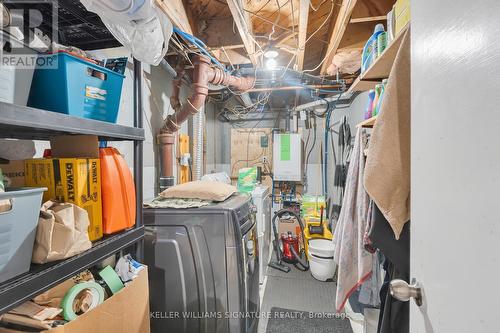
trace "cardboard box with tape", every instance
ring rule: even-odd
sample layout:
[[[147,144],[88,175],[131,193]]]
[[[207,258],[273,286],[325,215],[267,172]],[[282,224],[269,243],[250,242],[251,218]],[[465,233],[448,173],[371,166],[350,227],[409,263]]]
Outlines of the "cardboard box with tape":
[[[80,315],[73,320],[64,325],[49,329],[42,330],[41,333],[73,333],[96,332],[144,333],[150,333],[149,292],[147,268],[139,272],[138,276],[130,282],[122,289],[93,309]],[[22,331],[0,327],[0,333],[17,333]]]
[[[102,205],[101,192],[100,163],[99,159],[93,158],[55,158],[51,159],[34,159],[25,161],[25,181],[27,186],[34,187],[47,187],[48,189],[44,194],[43,201],[54,200],[73,203],[85,209],[89,216],[90,224],[88,232],[90,240],[94,241],[101,238],[103,234],[102,225]]]

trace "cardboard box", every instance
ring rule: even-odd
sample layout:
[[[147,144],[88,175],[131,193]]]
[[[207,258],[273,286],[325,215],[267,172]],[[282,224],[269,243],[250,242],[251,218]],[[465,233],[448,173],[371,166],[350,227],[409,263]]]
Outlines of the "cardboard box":
[[[25,173],[24,160],[18,160],[16,161],[10,161],[6,164],[0,163],[0,168],[2,171],[3,175],[9,178],[11,182],[9,187],[15,187],[19,188],[25,186]]]
[[[291,231],[292,235],[299,235],[301,234],[301,230],[300,226],[296,220],[297,219],[280,219],[276,221],[278,223],[277,228],[278,226],[278,233],[280,237],[283,234],[289,234],[287,233]]]
[[[398,0],[394,5],[394,17],[397,18],[402,14],[405,10],[410,8],[410,0]]]
[[[410,13],[410,7],[406,7],[395,20],[395,35],[397,36],[406,26],[410,21],[411,16]]]
[[[83,158],[57,158],[55,159],[34,159],[25,161],[25,177],[26,185],[32,187],[47,187],[48,189],[44,194],[43,201],[54,200],[73,203],[87,211],[90,219],[89,234],[90,241],[93,241],[101,238],[103,234],[102,223],[102,203],[101,188],[100,163],[99,159]]]
[[[129,333],[150,333],[149,295],[148,278],[147,269],[141,271],[138,277],[127,285],[126,287],[108,299],[102,304],[63,326],[48,330],[45,330],[40,333],[79,333],[96,332]],[[0,328],[0,333],[16,333],[20,331]]]
[[[50,139],[51,149],[51,153],[53,158],[99,158],[99,146],[98,137],[94,135],[72,135],[68,136],[60,136]]]

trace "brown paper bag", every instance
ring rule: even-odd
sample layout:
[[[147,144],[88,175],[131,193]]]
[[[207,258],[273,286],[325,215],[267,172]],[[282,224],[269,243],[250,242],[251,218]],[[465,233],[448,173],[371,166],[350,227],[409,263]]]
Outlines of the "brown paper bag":
[[[32,262],[41,264],[48,262],[55,261],[71,257],[84,251],[90,249],[92,245],[88,236],[89,217],[85,210],[75,205],[68,203],[58,203],[51,201],[47,201],[41,208],[36,237],[33,251]]]
[[[58,308],[62,306],[60,304],[65,294],[74,286],[79,283],[95,280],[92,274],[88,269],[59,284],[39,295],[32,300],[37,304],[45,306],[54,307]]]

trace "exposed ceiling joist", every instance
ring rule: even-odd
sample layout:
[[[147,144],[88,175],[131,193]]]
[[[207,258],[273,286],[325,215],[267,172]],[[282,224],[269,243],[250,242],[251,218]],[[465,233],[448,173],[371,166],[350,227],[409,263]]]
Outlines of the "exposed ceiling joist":
[[[352,18],[350,21],[350,23],[361,23],[370,22],[383,21],[387,20],[387,16],[383,15],[381,16],[364,17],[360,18]]]
[[[210,47],[210,50],[223,50],[221,49],[230,50],[239,49],[243,49],[245,48],[244,44],[237,44],[233,45],[229,45],[214,47]]]
[[[291,39],[296,37],[297,36],[297,32],[293,32],[287,32],[283,33],[274,40],[273,43],[277,46],[282,45],[280,44],[285,44]]]
[[[252,31],[252,24],[248,13],[243,10],[243,6],[240,0],[227,0],[227,3],[231,12],[239,33],[244,45],[245,45],[245,49],[253,65],[257,65],[258,59],[255,50],[255,44],[251,37]]]
[[[299,44],[297,56],[297,64],[298,70],[303,70],[304,60],[305,48],[307,33],[308,24],[309,8],[309,0],[300,0],[299,9],[299,34],[298,38]]]
[[[327,69],[331,63],[332,59],[336,53],[351,17],[353,11],[356,5],[357,0],[342,0],[342,4],[337,17],[334,28],[330,37],[328,47],[325,54],[325,58],[323,64],[322,64],[320,73],[325,74]]]
[[[220,48],[216,50],[212,50],[214,56],[222,62],[225,63],[229,63],[232,67],[236,64],[248,64],[252,62],[245,56],[247,55],[242,54],[234,49],[230,49]]]
[[[172,22],[176,26],[183,31],[192,35],[193,34],[193,30],[189,22],[188,16],[185,8],[183,4],[182,0],[156,0],[157,5],[167,16]]]

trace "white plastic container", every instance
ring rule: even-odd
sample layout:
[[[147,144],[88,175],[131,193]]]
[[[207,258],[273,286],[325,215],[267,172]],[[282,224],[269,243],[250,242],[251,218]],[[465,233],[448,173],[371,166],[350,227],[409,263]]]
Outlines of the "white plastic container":
[[[310,239],[309,242],[308,247],[310,254],[311,252],[318,256],[328,258],[333,258],[334,254],[334,246],[332,241],[328,239]]]
[[[270,191],[269,187],[261,185],[255,188],[252,193],[252,199],[257,210],[256,215],[258,239],[259,255],[260,253],[259,262],[259,282],[261,285],[264,283],[266,267],[270,260],[272,252],[271,250],[271,204]]]
[[[309,255],[308,256],[311,274],[312,274],[314,278],[320,281],[326,281],[329,279],[333,278],[336,270],[336,265],[333,259],[334,251],[334,246],[332,240],[322,239],[310,239],[309,242],[308,251]]]
[[[11,206],[9,210],[0,213],[0,245],[0,283],[26,272],[30,269],[33,247],[37,229],[38,219],[43,193],[47,188],[23,188],[21,189],[13,189],[0,193],[0,200],[10,200]]]
[[[34,71],[34,65],[30,68],[9,66],[0,66],[0,101],[14,104],[26,107],[29,94]],[[2,55],[6,56],[9,54],[17,55],[22,54],[36,55],[35,51],[25,47],[19,42],[12,38],[9,41],[5,40],[0,34],[0,47],[2,47]]]

